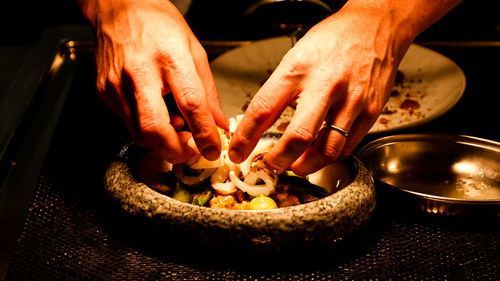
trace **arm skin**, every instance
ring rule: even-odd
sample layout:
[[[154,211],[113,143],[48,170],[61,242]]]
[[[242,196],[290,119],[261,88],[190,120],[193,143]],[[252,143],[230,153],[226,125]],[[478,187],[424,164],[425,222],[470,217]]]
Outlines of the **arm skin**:
[[[167,0],[78,0],[82,10],[94,29],[96,37],[97,90],[101,99],[124,120],[134,140],[139,144],[153,149],[165,159],[173,163],[185,162],[196,153],[187,144],[189,137],[193,137],[199,149],[206,158],[213,160],[217,158],[221,150],[220,138],[216,126],[227,129],[227,121],[221,109],[215,84],[210,70],[206,53],[175,6]],[[170,114],[162,97],[171,91],[183,117]],[[186,120],[192,132],[179,132],[175,130],[183,127]]]
[[[243,161],[250,153],[264,131],[272,125],[289,103],[296,103],[296,111],[284,134],[273,149],[266,155],[265,160],[272,168],[279,170],[290,168],[297,174],[304,175],[311,173],[337,160],[349,156],[375,122],[389,97],[399,63],[415,37],[458,4],[460,0],[350,0],[342,9],[314,26],[285,56],[275,71],[257,93],[251,102],[231,141],[229,155],[232,161],[238,163]],[[324,121],[341,128],[350,133],[347,138],[336,131],[321,128]]]

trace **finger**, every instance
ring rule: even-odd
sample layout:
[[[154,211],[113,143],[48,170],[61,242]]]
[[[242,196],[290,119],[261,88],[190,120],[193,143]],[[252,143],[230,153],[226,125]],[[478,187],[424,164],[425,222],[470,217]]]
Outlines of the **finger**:
[[[299,175],[308,175],[335,161],[338,157],[346,141],[346,138],[337,132],[323,127],[319,132],[315,144],[311,147],[293,163],[290,165],[290,169]]]
[[[171,92],[171,90],[168,84],[164,84],[163,87],[162,96],[165,96]]]
[[[349,156],[355,149],[369,131],[380,115],[383,107],[387,102],[389,98],[390,93],[392,89],[396,74],[397,68],[395,65],[386,79],[382,78],[381,80],[387,82],[379,84],[379,88],[374,91],[377,93],[385,93],[378,97],[383,100],[376,101],[378,100],[372,101],[362,110],[352,126],[351,130],[350,135],[339,158],[343,159]]]
[[[330,102],[327,97],[322,98],[315,96],[308,95],[308,91],[312,91],[315,89],[308,89],[303,91],[304,98],[300,99],[297,104],[296,110],[289,125],[282,136],[276,144],[266,155],[265,160],[267,164],[276,169],[281,170],[288,168],[312,143],[315,139],[318,131],[326,117]]]
[[[99,98],[116,114],[125,120],[126,116],[130,116],[130,109],[129,104],[123,90],[121,75],[121,73],[117,73],[108,69],[106,63],[99,63],[99,59],[96,59],[96,63],[98,64],[98,68],[96,82],[96,90]]]
[[[296,110],[289,125],[287,127],[283,135],[271,151],[267,153],[265,160],[270,166],[280,170],[287,168],[301,155],[302,155],[315,139],[320,128],[327,115],[334,103],[338,103],[343,101],[344,83],[340,81],[336,82],[328,77],[323,77],[321,73],[312,73],[309,78],[302,92],[297,100]]]
[[[135,104],[132,96],[130,87],[124,87],[121,77],[119,78],[111,73],[110,75],[101,81],[106,81],[101,83],[97,81],[97,90],[99,98],[116,114],[123,120],[130,135],[136,144],[143,146],[147,146],[138,130],[136,122],[135,115],[131,109],[131,104]]]
[[[140,68],[132,67],[124,70],[124,79],[130,79],[130,85],[135,97],[135,108],[137,116],[138,128],[139,132],[147,146],[154,150],[166,160],[173,163],[185,162],[193,156],[194,152],[187,145],[188,138],[184,135],[178,134],[170,123],[169,114],[163,99],[162,94],[163,83],[159,74],[152,71],[153,67],[148,67],[144,64],[140,64]]]
[[[229,155],[231,160],[236,163],[241,163],[252,151],[262,135],[277,119],[290,102],[300,91],[300,84],[302,73],[290,71],[285,67],[281,63],[255,95],[248,106],[244,116],[231,139],[229,150]]]
[[[170,87],[180,110],[191,130],[193,137],[198,148],[204,157],[210,160],[214,160],[219,157],[221,147],[219,134],[216,125],[206,98],[204,86],[198,74],[192,57],[185,55],[178,57],[175,61],[163,58],[162,66],[163,76]]]
[[[374,113],[366,113],[359,116],[356,120],[351,128],[350,134],[338,159],[344,159],[351,155],[358,145],[363,139],[376,121],[379,115],[378,113],[372,114]]]
[[[300,175],[306,175],[312,173],[337,160],[341,154],[343,150],[347,140],[351,138],[350,131],[353,124],[358,113],[355,107],[348,107],[344,107],[337,113],[335,109],[331,111],[326,119],[327,124],[333,124],[338,127],[349,133],[348,137],[344,136],[341,132],[327,127],[322,127],[319,132],[315,144],[311,147],[293,163],[289,166],[294,172]]]
[[[175,114],[171,114],[170,117],[170,122],[174,129],[177,131],[181,130],[184,127],[185,123],[184,119],[180,116]]]
[[[230,129],[229,128],[229,123],[222,109],[218,93],[216,86],[206,53],[202,46],[197,42],[196,43],[194,49],[192,52],[196,54],[195,59],[195,64],[196,68],[204,87],[209,107],[215,122],[218,126],[226,130]]]

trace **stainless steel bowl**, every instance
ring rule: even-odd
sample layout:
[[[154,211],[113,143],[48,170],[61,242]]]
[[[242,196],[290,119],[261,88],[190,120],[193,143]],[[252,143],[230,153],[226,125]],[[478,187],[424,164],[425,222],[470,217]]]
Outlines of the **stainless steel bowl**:
[[[468,136],[436,134],[405,134],[386,137],[370,142],[359,150],[358,156],[368,169],[374,178],[377,186],[407,204],[409,199],[417,207],[425,212],[452,215],[481,213],[491,215],[500,216],[500,143],[492,141]]]

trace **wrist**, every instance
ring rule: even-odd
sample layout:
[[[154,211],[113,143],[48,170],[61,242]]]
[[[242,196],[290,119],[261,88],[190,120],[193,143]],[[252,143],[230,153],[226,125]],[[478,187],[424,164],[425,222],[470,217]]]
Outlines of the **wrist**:
[[[392,45],[395,57],[402,57],[409,46],[418,35],[458,4],[461,0],[350,0],[346,4],[338,13],[333,15],[346,18],[350,18],[352,27],[362,33],[369,34],[376,37],[369,39]]]
[[[130,0],[77,0],[78,3],[83,14],[89,22],[94,28],[97,26],[98,22],[102,20],[111,20],[115,17],[121,12],[135,5],[135,3],[139,3],[142,1]]]

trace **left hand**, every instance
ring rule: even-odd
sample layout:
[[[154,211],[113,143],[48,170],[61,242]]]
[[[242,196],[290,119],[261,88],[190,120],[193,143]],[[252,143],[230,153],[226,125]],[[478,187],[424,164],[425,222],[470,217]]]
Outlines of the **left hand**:
[[[216,126],[227,128],[228,124],[220,106],[218,95],[205,51],[176,7],[168,1],[160,0],[135,1],[127,0],[90,0],[81,2],[84,11],[95,30],[97,43],[96,54],[97,76],[97,87],[100,98],[123,119],[136,143],[153,150],[171,163],[180,163],[188,161],[196,152],[187,144],[192,136],[197,147],[207,159],[214,160],[219,157],[221,150],[220,136]],[[182,117],[167,107],[162,97],[171,91]],[[177,130],[183,127],[185,121],[189,126],[190,132]]]

